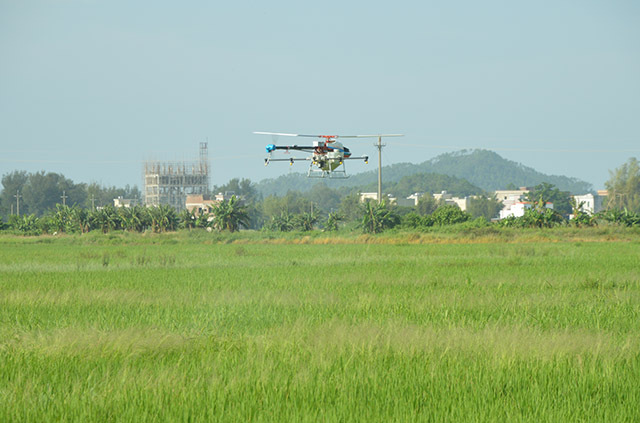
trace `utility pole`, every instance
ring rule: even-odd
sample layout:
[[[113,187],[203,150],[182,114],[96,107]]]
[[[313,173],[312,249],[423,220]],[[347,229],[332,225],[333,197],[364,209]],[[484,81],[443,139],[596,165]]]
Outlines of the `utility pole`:
[[[91,197],[92,206],[92,210],[95,211],[95,198],[93,194]]]
[[[19,192],[19,190],[17,190],[15,195],[13,196],[16,198],[17,202],[17,215],[20,216],[20,198],[22,197]]]
[[[378,144],[377,142],[376,146],[378,149],[378,189],[377,194],[378,204],[381,204],[382,200],[382,162],[381,158],[382,148],[384,146],[382,143],[382,137],[378,135]]]
[[[65,195],[65,191],[63,189],[63,195],[61,197],[63,201],[63,206],[66,206],[66,198],[67,198],[69,197]]]
[[[378,204],[381,204],[382,200],[382,147],[386,146],[382,142],[382,137],[400,137],[405,136],[402,134],[379,134],[375,135],[365,135],[360,137],[367,137],[369,138],[378,137],[378,143],[373,145],[378,148],[378,190],[377,194],[378,200]]]

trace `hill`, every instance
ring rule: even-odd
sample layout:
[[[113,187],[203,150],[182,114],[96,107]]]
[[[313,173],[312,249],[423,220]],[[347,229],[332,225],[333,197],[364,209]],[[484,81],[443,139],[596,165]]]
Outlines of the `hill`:
[[[544,182],[551,183],[562,191],[567,191],[578,194],[592,190],[591,184],[576,178],[558,175],[549,175],[538,172],[534,169],[513,161],[505,159],[493,151],[483,150],[463,150],[457,152],[442,154],[417,166],[426,171],[450,175],[465,179],[487,191],[493,191],[506,188],[509,184],[517,186],[534,186]]]
[[[468,181],[472,185],[488,192],[504,189],[508,186],[534,186],[543,182],[551,183],[563,191],[574,193],[584,193],[592,190],[591,184],[576,178],[558,175],[547,175],[516,162],[505,159],[496,153],[488,150],[464,150],[456,152],[443,154],[419,164],[401,163],[383,167],[384,190],[391,192],[393,185],[405,177],[416,174],[431,175],[445,175],[457,178],[449,181],[457,184],[460,178]],[[277,178],[263,180],[256,185],[256,189],[264,196],[274,195],[281,196],[286,194],[289,190],[306,191],[317,183],[325,183],[331,188],[349,191],[356,189],[368,190],[377,183],[377,169],[372,171],[355,174],[345,180],[310,180],[304,174],[298,173],[284,175]],[[425,185],[424,178],[418,184]],[[453,188],[441,188],[453,192]]]

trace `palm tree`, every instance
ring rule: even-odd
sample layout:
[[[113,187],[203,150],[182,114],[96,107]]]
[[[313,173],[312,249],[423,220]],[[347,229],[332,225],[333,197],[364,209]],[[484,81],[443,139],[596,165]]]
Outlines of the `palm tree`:
[[[239,229],[240,225],[248,226],[249,218],[246,207],[240,204],[236,196],[234,195],[227,201],[222,201],[213,207],[213,213],[214,217],[213,224],[219,231],[226,230],[233,232]]]

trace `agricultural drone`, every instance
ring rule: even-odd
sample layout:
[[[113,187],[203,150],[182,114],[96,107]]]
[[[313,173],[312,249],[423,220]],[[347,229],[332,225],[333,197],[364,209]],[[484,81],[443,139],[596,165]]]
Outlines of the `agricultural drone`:
[[[345,160],[363,160],[368,164],[368,156],[353,157],[349,149],[336,140],[339,138],[377,138],[393,136],[403,136],[398,134],[358,135],[345,136],[337,135],[313,135],[282,133],[263,132],[254,132],[254,134],[264,135],[313,138],[318,138],[310,145],[280,145],[270,144],[266,146],[266,150],[268,157],[264,159],[267,166],[271,161],[282,161],[289,162],[291,166],[296,161],[306,160],[310,162],[309,168],[307,176],[311,178],[332,178],[343,179],[348,177],[344,165]],[[272,158],[272,154],[277,150],[282,150],[286,153],[292,151],[299,151],[311,154],[308,157]]]

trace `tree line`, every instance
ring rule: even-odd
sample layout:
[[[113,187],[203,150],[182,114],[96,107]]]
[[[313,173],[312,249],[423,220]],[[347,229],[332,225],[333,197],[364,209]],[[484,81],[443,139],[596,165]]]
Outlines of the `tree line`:
[[[24,171],[15,171],[2,176],[2,189],[0,196],[0,216],[6,221],[11,214],[33,214],[37,217],[41,217],[51,210],[55,208],[57,204],[74,205],[81,208],[93,209],[113,204],[113,199],[117,197],[142,199],[142,194],[137,186],[127,186],[123,188],[102,186],[96,183],[75,183],[61,174],[50,172],[42,172],[28,173]]]
[[[323,230],[328,231],[360,231],[374,234],[396,228],[414,231],[422,231],[452,225],[462,225],[462,229],[484,227],[492,225],[520,228],[545,228],[563,225],[582,226],[594,226],[604,222],[613,223],[625,226],[640,226],[640,214],[626,210],[611,209],[594,215],[582,211],[574,203],[574,218],[569,220],[557,211],[544,207],[545,201],[541,200],[521,217],[511,217],[492,223],[482,214],[474,216],[470,211],[463,211],[457,206],[438,201],[429,195],[422,196],[416,207],[399,207],[385,202],[366,201],[362,203],[352,196],[344,197],[337,211],[327,212],[320,208],[304,210],[305,200],[292,193],[282,198],[274,199],[272,214],[267,218],[264,209],[254,204],[243,204],[235,195],[228,200],[220,202],[201,213],[185,210],[178,212],[170,206],[147,207],[139,206],[117,208],[111,205],[92,210],[76,206],[58,205],[40,218],[34,214],[10,216],[7,223],[0,222],[0,229],[26,235],[99,232],[106,233],[116,231],[139,232],[151,231],[157,233],[172,231],[201,229],[234,232],[242,228],[250,228],[260,215],[263,221],[255,229],[278,232]],[[496,201],[488,198],[476,198],[476,204],[483,204],[482,211]]]
[[[361,203],[358,193],[332,189],[323,184],[317,184],[305,193],[290,191],[285,195],[262,198],[249,179],[233,179],[224,185],[213,187],[212,192],[233,192],[237,195],[198,215],[184,211],[179,213],[167,206],[120,208],[113,207],[112,200],[116,196],[130,197],[141,196],[137,187],[120,189],[99,187],[95,184],[76,184],[61,175],[41,172],[33,174],[17,171],[2,177],[3,189],[0,200],[5,219],[0,220],[0,228],[26,234],[99,231],[106,232],[118,230],[163,232],[172,230],[204,228],[233,231],[243,228],[268,231],[353,230],[375,233],[394,228],[422,230],[440,226],[459,224],[487,225],[500,211],[502,204],[493,197],[483,194],[469,198],[466,212],[443,201],[437,201],[431,194],[424,194],[414,207],[400,207],[384,201],[380,204],[369,202]],[[605,222],[629,226],[640,226],[640,167],[636,159],[631,159],[621,167],[611,172],[611,177],[606,186],[610,193],[607,209],[601,213],[592,215],[584,211],[581,204],[576,204],[569,193],[547,183],[540,183],[528,193],[528,201],[533,205],[521,218],[510,218],[499,221],[498,225],[510,227],[548,227],[560,225],[591,226]],[[11,194],[15,189],[22,197],[20,215],[7,213],[7,205],[18,200]],[[554,203],[554,209],[547,209],[544,205],[548,202]],[[62,204],[62,196],[66,197],[66,204]]]

